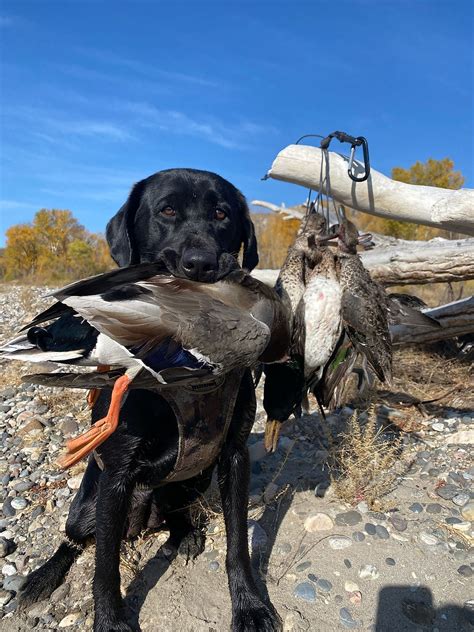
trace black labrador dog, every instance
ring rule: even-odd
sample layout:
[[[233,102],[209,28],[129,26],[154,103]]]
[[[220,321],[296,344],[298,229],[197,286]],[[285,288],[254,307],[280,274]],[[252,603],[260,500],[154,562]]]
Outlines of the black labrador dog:
[[[48,561],[28,576],[20,594],[20,603],[26,605],[49,596],[62,581],[66,573],[89,539],[94,536],[96,544],[96,559],[93,589],[95,604],[94,632],[131,631],[124,613],[120,589],[119,554],[121,537],[137,535],[142,528],[162,523],[169,529],[171,543],[183,554],[193,558],[204,549],[204,534],[192,524],[188,507],[208,487],[217,460],[219,484],[227,533],[227,571],[232,604],[232,630],[240,632],[281,630],[281,621],[274,608],[259,595],[252,573],[247,540],[247,515],[249,464],[246,442],[254,420],[256,407],[253,383],[248,370],[239,375],[235,390],[235,403],[230,411],[228,430],[217,458],[196,475],[180,480],[167,481],[177,461],[180,439],[175,409],[157,392],[137,389],[131,391],[122,408],[119,428],[90,459],[80,488],[71,506],[66,526],[67,538]],[[174,275],[204,282],[212,282],[224,275],[232,255],[236,256],[243,243],[243,267],[251,270],[258,262],[257,245],[247,205],[243,196],[234,186],[216,174],[192,169],[173,169],[159,172],[136,184],[126,202],[108,224],[106,234],[111,254],[119,266],[156,261],[160,256]],[[103,417],[109,405],[111,395],[103,390],[92,412],[92,421]]]

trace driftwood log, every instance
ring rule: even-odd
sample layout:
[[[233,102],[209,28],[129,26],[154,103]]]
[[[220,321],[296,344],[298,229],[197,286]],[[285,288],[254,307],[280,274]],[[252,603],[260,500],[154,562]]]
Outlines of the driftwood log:
[[[474,279],[474,239],[448,240],[436,238],[429,241],[416,241],[396,240],[394,245],[382,245],[372,250],[360,253],[364,265],[370,272],[373,278],[387,286],[396,285],[405,285],[424,284],[432,282],[453,282]],[[279,270],[255,270],[254,275],[273,286],[278,274]]]
[[[395,181],[373,169],[368,179],[364,182],[353,182],[348,176],[348,158],[334,152],[327,152],[329,167],[328,172],[331,194],[334,199],[351,208],[371,214],[445,229],[451,231],[474,236],[474,189],[451,190],[434,187],[407,184]],[[324,177],[326,171],[326,162],[324,153],[320,148],[301,145],[290,145],[279,152],[267,175],[271,178],[294,183],[319,191],[321,169]],[[354,165],[356,175],[364,172],[363,165],[355,160]]]

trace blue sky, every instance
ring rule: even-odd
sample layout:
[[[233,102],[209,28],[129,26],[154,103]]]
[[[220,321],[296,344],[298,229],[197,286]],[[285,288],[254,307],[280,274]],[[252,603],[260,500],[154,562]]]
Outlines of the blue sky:
[[[473,0],[400,0],[226,1],[47,1],[3,0],[0,16],[1,58],[1,202],[2,232],[11,224],[30,221],[38,208],[69,208],[89,230],[102,231],[109,217],[121,206],[134,182],[160,169],[188,166],[216,171],[237,185],[250,200],[257,198],[290,204],[302,201],[307,193],[299,186],[260,180],[278,151],[305,133],[328,133],[337,129],[368,137],[373,167],[389,175],[392,166],[408,166],[418,160],[450,156],[466,178],[465,186],[474,187],[473,150]]]

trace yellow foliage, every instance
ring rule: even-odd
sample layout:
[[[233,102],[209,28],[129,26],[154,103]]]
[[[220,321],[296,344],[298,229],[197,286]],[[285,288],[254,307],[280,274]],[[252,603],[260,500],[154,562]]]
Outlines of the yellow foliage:
[[[62,282],[100,273],[114,266],[108,252],[108,247],[103,237],[89,232],[79,223],[69,210],[42,209],[35,214],[31,224],[21,224],[10,227],[7,231],[7,243],[3,254],[1,267],[5,280],[23,280],[48,283]]]
[[[260,213],[251,215],[254,223],[258,243],[259,257],[259,268],[266,269],[264,268],[275,269],[280,268],[284,261],[289,247],[293,244],[296,234],[300,224],[300,220],[296,219],[290,219],[286,220],[280,215],[272,213]]]

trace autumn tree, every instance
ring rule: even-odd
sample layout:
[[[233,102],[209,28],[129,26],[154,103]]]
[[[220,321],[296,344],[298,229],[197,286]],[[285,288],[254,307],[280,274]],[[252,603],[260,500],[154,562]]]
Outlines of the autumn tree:
[[[461,188],[465,180],[460,171],[454,171],[454,162],[448,158],[440,160],[429,159],[425,163],[417,162],[407,169],[400,167],[393,167],[391,175],[393,179],[402,182],[409,184],[428,186],[435,186],[440,188],[457,189]],[[353,210],[351,215],[355,220],[360,229],[393,236],[401,239],[416,240],[426,240],[439,236],[447,238],[452,237],[452,234],[444,230],[403,221],[367,215]]]
[[[35,214],[31,224],[21,224],[10,227],[7,231],[7,241],[2,260],[3,277],[8,280],[17,279],[46,282],[61,282],[102,272],[113,266],[104,237],[88,232],[68,210],[52,210],[42,209]]]

